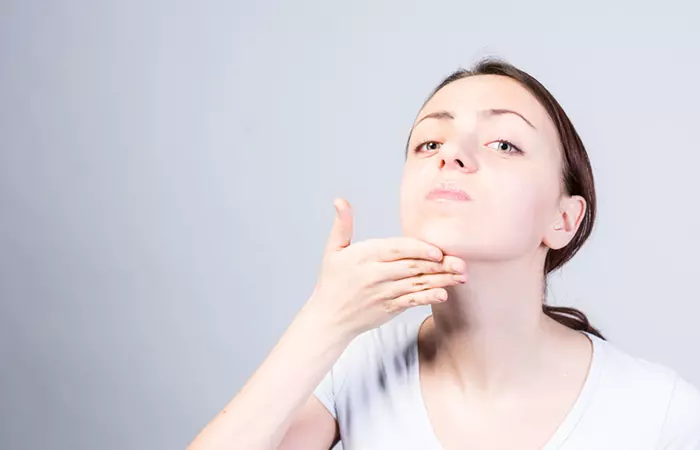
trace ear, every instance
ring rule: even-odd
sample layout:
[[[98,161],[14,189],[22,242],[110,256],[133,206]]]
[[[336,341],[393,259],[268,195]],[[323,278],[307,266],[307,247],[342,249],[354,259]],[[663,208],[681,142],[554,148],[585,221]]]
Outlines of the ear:
[[[572,240],[578,229],[581,223],[585,213],[587,205],[583,197],[577,195],[575,196],[563,196],[560,201],[559,208],[554,220],[545,232],[543,240],[544,244],[548,247],[555,250],[563,248]]]

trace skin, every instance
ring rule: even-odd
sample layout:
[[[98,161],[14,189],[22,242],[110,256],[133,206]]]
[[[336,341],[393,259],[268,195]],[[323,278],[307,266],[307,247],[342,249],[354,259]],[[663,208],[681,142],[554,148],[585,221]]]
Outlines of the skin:
[[[401,221],[404,235],[424,240],[441,248],[445,254],[461,259],[468,283],[448,287],[449,300],[432,306],[432,315],[422,325],[419,332],[420,378],[425,405],[436,435],[446,449],[540,448],[549,440],[574,403],[585,381],[593,349],[587,336],[560,325],[542,313],[543,269],[547,250],[563,247],[572,239],[581,222],[586,205],[584,198],[566,195],[561,184],[562,152],[555,126],[540,103],[519,82],[497,75],[480,75],[455,81],[439,91],[420,111],[412,129],[401,187]],[[469,194],[471,201],[435,202],[424,197],[441,180],[452,180]],[[514,114],[479,116],[478,110],[510,109],[524,116],[533,126]],[[448,111],[450,117],[424,118],[429,115]],[[501,139],[510,140],[515,147],[503,143]]]
[[[561,150],[556,130],[542,106],[517,82],[500,76],[478,76],[454,82],[439,91],[421,110],[413,126],[401,189],[401,215],[404,237],[351,244],[352,216],[349,204],[340,201],[316,289],[273,350],[242,389],[190,444],[189,450],[209,450],[229,448],[327,450],[339,437],[338,423],[311,393],[350,342],[361,330],[373,328],[416,304],[431,304],[433,314],[421,325],[418,338],[420,385],[425,406],[435,434],[445,449],[540,449],[548,441],[577,398],[588,372],[592,350],[589,338],[550,319],[542,313],[543,267],[548,249],[564,247],[576,233],[586,208],[584,199],[564,193],[561,183]],[[437,182],[448,180],[464,189],[472,196],[469,202],[436,202],[425,198]],[[512,110],[524,115],[534,128],[513,113],[485,116],[477,112],[494,108]],[[509,139],[525,153],[519,154],[498,139]],[[437,290],[450,296],[445,302],[435,299]],[[458,273],[467,278],[456,281]]]

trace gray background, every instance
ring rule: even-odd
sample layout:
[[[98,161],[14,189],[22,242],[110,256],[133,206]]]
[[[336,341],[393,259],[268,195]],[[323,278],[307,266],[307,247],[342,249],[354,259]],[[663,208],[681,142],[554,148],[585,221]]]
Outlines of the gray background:
[[[633,1],[608,5],[523,2],[359,2],[5,1],[0,2],[0,439],[1,449],[182,449],[243,384],[266,355],[310,293],[333,215],[332,198],[343,195],[356,207],[356,240],[398,235],[398,192],[406,134],[422,100],[444,75],[485,55],[501,55],[539,78],[563,104],[586,143],[593,162],[600,199],[600,216],[593,238],[565,269],[553,277],[552,303],[581,307],[615,344],[636,355],[670,366],[700,385],[698,268],[700,215],[697,202],[700,45],[695,2],[665,2],[656,10]]]

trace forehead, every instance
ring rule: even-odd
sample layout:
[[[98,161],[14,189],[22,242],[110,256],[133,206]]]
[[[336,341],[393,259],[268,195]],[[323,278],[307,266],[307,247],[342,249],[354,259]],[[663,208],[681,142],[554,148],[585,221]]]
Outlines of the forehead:
[[[558,138],[556,129],[545,109],[533,95],[518,82],[508,77],[496,75],[477,75],[458,80],[449,84],[436,93],[425,105],[418,114],[416,121],[428,113],[439,111],[450,111],[458,118],[476,117],[477,111],[488,109],[510,109],[518,112],[527,118],[537,129],[536,133],[557,147]]]

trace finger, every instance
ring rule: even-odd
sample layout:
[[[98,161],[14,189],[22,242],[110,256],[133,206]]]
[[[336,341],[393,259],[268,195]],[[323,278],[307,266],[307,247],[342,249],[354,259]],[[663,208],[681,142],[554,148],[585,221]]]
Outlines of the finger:
[[[383,305],[385,310],[390,313],[399,312],[411,307],[434,304],[444,303],[448,298],[448,292],[443,288],[435,288],[432,289],[415,292],[403,295],[397,298],[385,301]]]
[[[449,273],[458,274],[464,274],[466,270],[466,263],[459,258],[449,255],[444,257],[441,262],[431,261],[420,259],[406,259],[395,261],[377,263],[377,267],[375,270],[380,281],[386,281],[399,280],[425,274]]]
[[[438,247],[423,241],[414,238],[404,237],[393,237],[395,238],[375,239],[365,242],[368,248],[365,258],[368,260],[381,261],[394,261],[402,259],[423,259],[435,261],[442,261],[444,255]]]
[[[350,245],[353,233],[353,215],[351,206],[346,199],[338,198],[333,201],[336,212],[335,219],[327,243],[325,252],[337,251]]]
[[[452,286],[466,283],[466,276],[462,274],[450,274],[440,273],[438,274],[429,274],[412,277],[388,283],[382,297],[387,299],[396,298],[411,293],[429,289]]]

